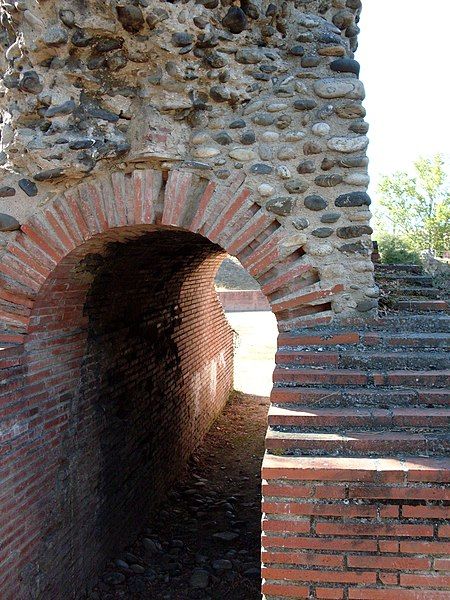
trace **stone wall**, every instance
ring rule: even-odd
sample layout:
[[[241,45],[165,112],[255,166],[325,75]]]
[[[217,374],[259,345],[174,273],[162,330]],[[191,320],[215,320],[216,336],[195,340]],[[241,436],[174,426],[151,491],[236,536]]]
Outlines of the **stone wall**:
[[[369,198],[365,192],[368,183],[366,149],[367,144],[363,85],[358,79],[359,65],[353,60],[361,0],[301,0],[275,3],[242,1],[240,5],[212,0],[181,2],[92,0],[45,2],[21,1],[2,5],[3,41],[6,51],[2,59],[2,159],[4,174],[0,195],[2,240],[4,245],[15,233],[7,233],[44,208],[53,195],[73,186],[78,180],[95,178],[100,172],[147,166],[169,171],[174,168],[193,171],[206,180],[228,182],[237,174],[243,175],[256,203],[281,222],[286,239],[284,244],[302,246],[327,288],[342,282],[343,288],[332,300],[332,312],[350,315],[355,311],[370,311],[377,305],[370,258]]]

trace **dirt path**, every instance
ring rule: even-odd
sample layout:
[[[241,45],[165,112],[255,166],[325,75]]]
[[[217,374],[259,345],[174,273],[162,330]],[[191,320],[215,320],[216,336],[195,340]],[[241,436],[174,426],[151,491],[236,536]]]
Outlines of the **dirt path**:
[[[213,426],[204,443],[191,460],[189,474],[170,494],[155,520],[130,549],[109,565],[109,569],[102,577],[102,582],[90,598],[105,600],[129,599],[138,600],[183,600],[187,599],[220,600],[260,600],[260,472],[269,399],[235,393],[222,414]]]

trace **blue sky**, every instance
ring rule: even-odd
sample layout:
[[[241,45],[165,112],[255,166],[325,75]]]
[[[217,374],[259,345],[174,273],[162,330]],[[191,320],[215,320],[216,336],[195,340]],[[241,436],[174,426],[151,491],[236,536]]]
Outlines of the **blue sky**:
[[[376,206],[376,186],[381,174],[388,174],[397,170],[407,170],[418,156],[427,156],[440,152],[450,159],[450,51],[450,0],[363,0],[363,9],[360,22],[361,31],[356,59],[361,63],[361,78],[365,85],[367,117],[370,127],[369,135],[370,141],[369,149],[371,185],[369,191]]]

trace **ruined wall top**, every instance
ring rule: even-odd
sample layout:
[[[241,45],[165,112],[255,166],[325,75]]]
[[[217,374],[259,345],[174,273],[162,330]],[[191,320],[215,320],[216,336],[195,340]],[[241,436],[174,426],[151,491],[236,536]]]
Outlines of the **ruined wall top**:
[[[369,254],[370,240],[367,162],[365,151],[368,141],[363,107],[364,89],[358,78],[359,66],[353,56],[357,43],[360,0],[313,0],[275,1],[185,0],[170,2],[155,0],[4,0],[0,3],[4,54],[1,61],[0,100],[3,118],[0,160],[4,175],[0,190],[0,210],[14,219],[2,223],[1,243],[6,244],[15,228],[56,194],[100,172],[150,167],[165,170],[180,168],[194,171],[201,177],[225,181],[237,171],[242,171],[257,203],[274,213],[285,227],[292,244],[302,245],[318,264],[324,277],[339,277],[355,287],[339,310],[358,305],[373,308],[374,292]]]

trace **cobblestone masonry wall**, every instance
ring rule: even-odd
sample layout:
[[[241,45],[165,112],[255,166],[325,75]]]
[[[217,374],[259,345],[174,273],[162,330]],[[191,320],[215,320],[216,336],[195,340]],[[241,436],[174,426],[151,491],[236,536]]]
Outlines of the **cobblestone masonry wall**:
[[[368,251],[370,240],[367,159],[364,153],[367,144],[363,85],[358,79],[358,64],[352,59],[356,41],[359,1],[304,1],[269,4],[245,2],[240,6],[214,0],[202,2],[123,2],[110,1],[30,2],[3,3],[3,94],[2,159],[5,177],[0,190],[0,211],[10,216],[1,217],[0,230],[14,229],[30,215],[40,212],[51,196],[73,186],[79,179],[94,179],[101,171],[124,170],[149,164],[164,169],[180,168],[198,173],[204,179],[228,183],[237,176],[243,176],[255,202],[282,224],[284,244],[302,246],[320,270],[320,278],[328,288],[340,282],[345,285],[333,300],[333,312],[367,311],[377,306]],[[15,234],[2,233],[4,242]]]
[[[374,284],[370,236],[364,92],[354,57],[361,0],[300,0],[289,2],[207,0],[182,2],[93,0],[0,2],[4,54],[1,59],[2,177],[0,188],[0,352],[2,417],[0,591],[5,600],[77,597],[95,567],[122,536],[106,515],[119,509],[126,531],[150,494],[156,498],[168,482],[161,469],[152,470],[146,458],[180,467],[223,401],[230,386],[231,339],[213,289],[213,277],[224,251],[236,256],[261,286],[278,320],[280,336],[264,465],[263,588],[266,598],[444,599],[449,582],[441,572],[448,567],[443,483],[448,480],[449,466],[441,457],[449,446],[442,432],[448,380],[443,368],[441,327],[449,327],[443,315],[404,320],[376,317],[378,287]],[[432,350],[434,371],[429,371],[429,355],[417,351],[417,342]],[[298,330],[315,327],[309,337]]]

